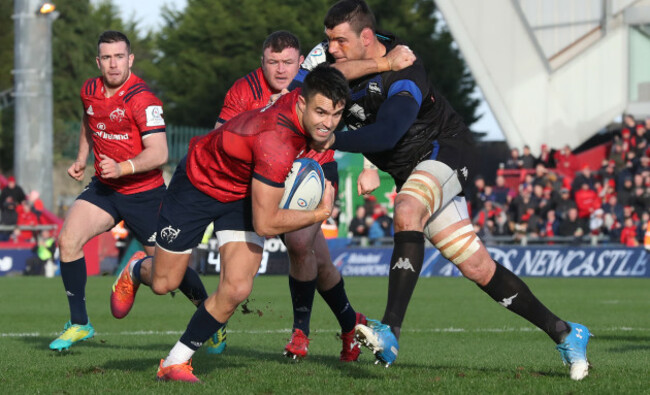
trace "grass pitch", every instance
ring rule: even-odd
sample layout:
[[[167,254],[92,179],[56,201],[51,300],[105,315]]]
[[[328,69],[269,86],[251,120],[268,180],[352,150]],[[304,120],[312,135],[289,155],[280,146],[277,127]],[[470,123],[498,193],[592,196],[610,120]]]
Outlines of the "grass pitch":
[[[338,361],[340,342],[336,337],[338,326],[325,303],[316,295],[311,327],[309,357],[298,364],[282,356],[283,347],[290,337],[292,317],[286,277],[258,277],[245,314],[240,308],[228,323],[228,349],[221,356],[210,356],[200,349],[193,358],[194,373],[204,382],[198,385],[155,382],[157,365],[182,334],[195,308],[182,296],[155,296],[147,287],[141,287],[134,308],[124,320],[116,320],[110,315],[109,294],[113,277],[92,277],[88,279],[87,293],[88,311],[97,333],[94,339],[72,346],[69,352],[50,352],[48,345],[60,332],[69,314],[61,279],[21,277],[0,278],[0,387],[5,394],[172,393],[283,394],[414,393],[494,393],[631,394],[650,393],[650,283],[648,279],[526,279],[533,292],[561,318],[586,324],[594,334],[587,352],[593,369],[581,383],[570,380],[552,341],[543,333],[497,304],[467,280],[455,278],[424,278],[420,280],[405,320],[397,362],[389,370],[373,364],[373,355],[365,349],[358,362],[345,364]],[[372,318],[381,318],[386,298],[387,278],[346,278],[346,288],[353,306]],[[202,277],[209,291],[216,287],[217,277]]]

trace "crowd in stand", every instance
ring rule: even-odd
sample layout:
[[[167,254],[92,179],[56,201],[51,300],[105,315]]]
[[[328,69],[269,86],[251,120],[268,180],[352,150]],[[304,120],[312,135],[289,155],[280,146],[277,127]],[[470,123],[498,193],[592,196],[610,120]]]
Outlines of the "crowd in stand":
[[[15,177],[11,176],[7,178],[7,185],[0,191],[0,225],[4,225],[0,232],[0,242],[4,242],[8,241],[34,243],[38,241],[38,233],[26,228],[46,224],[42,215],[44,207],[37,191],[32,191],[28,196],[24,191],[16,182]]]
[[[650,151],[647,131],[650,127],[650,117],[640,124],[632,115],[624,115],[622,129],[614,135],[609,154],[598,170],[579,164],[568,145],[556,151],[542,144],[540,156],[534,157],[529,146],[524,146],[521,155],[517,148],[512,149],[509,156],[497,174],[494,185],[487,185],[483,176],[478,176],[467,198],[475,229],[481,238],[488,242],[495,240],[533,238],[554,240],[570,237],[583,240],[585,236],[594,236],[600,240],[631,246],[643,245],[650,219]],[[44,224],[41,218],[42,204],[36,191],[26,195],[13,177],[8,177],[8,184],[0,191],[1,225],[11,226],[14,230],[0,230],[0,241],[38,242],[38,234],[20,227]],[[371,195],[366,197],[363,205],[357,206],[348,228],[348,236],[358,240],[366,240],[375,245],[392,238],[393,224],[385,206],[377,203],[376,198]],[[322,225],[327,238],[338,237],[338,209],[338,205],[331,218]],[[508,186],[504,174],[509,170],[523,170],[521,182],[515,187]],[[650,247],[650,237],[646,244]]]
[[[583,239],[590,235],[606,241],[631,246],[643,245],[650,216],[650,161],[647,131],[650,126],[650,118],[640,124],[631,115],[625,115],[621,131],[615,134],[608,157],[604,158],[599,169],[592,169],[587,165],[580,165],[567,145],[556,152],[544,144],[541,148],[541,156],[534,157],[527,146],[523,148],[522,155],[516,147],[497,175],[494,185],[487,185],[482,177],[477,177],[473,190],[468,198],[475,228],[480,237],[487,241],[494,236],[506,236],[514,238],[548,238],[571,237]],[[522,170],[523,180],[516,188],[508,187],[504,175],[509,170]]]
[[[384,205],[378,203],[376,197],[372,195],[364,196],[364,204],[360,205],[356,207],[354,216],[349,223],[347,236],[352,238],[354,243],[359,244],[365,244],[367,240],[371,245],[379,245],[385,243],[392,243],[393,229],[393,221]],[[334,226],[338,228],[339,214],[339,206],[335,205],[332,216],[323,224],[324,233],[326,238],[338,237],[334,234],[326,231],[330,226]]]

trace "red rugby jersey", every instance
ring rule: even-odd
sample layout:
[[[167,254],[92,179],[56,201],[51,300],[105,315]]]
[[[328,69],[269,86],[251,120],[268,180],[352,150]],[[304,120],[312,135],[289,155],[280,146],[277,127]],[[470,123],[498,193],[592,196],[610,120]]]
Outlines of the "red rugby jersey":
[[[255,178],[269,185],[282,187],[295,159],[307,150],[308,137],[297,118],[296,105],[300,89],[283,96],[271,106],[242,113],[220,127],[203,136],[194,137],[191,141],[187,157],[186,171],[189,179],[195,187],[210,196],[225,203],[241,199],[250,196],[251,179]]]
[[[162,103],[149,89],[143,80],[132,73],[124,85],[110,98],[104,97],[105,88],[101,77],[88,79],[83,85],[80,94],[84,110],[88,118],[88,126],[92,132],[93,152],[95,159],[95,174],[100,181],[120,193],[127,194],[132,194],[149,190],[164,184],[161,169],[156,169],[142,173],[125,176],[115,179],[106,179],[101,177],[101,171],[99,167],[100,153],[118,162],[122,162],[135,157],[143,150],[143,139],[150,134],[165,132],[165,124],[162,114]]]
[[[273,94],[270,87],[263,74],[261,67],[241,78],[236,81],[228,91],[225,98],[223,106],[219,115],[218,122],[224,123],[242,112],[265,107]],[[322,153],[310,150],[303,156],[316,160],[322,165],[334,161],[334,152],[332,149]]]

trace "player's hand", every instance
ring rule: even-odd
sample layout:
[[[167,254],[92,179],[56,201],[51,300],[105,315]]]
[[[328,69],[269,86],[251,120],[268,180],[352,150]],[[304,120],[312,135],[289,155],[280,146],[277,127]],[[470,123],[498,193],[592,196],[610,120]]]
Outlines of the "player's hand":
[[[83,180],[84,172],[86,167],[86,163],[84,162],[76,161],[68,168],[67,172],[70,177],[78,181],[82,181]]]
[[[386,56],[392,71],[398,71],[412,65],[416,59],[416,57],[413,52],[408,46],[402,45],[398,45],[389,52]]]
[[[316,209],[317,213],[317,222],[321,222],[330,217],[333,207],[335,199],[335,190],[333,186],[329,180],[326,180],[325,189],[321,201]]]
[[[289,90],[285,88],[286,89],[282,89],[280,93],[278,93],[271,95],[270,99],[268,104],[270,105],[274,103],[282,96],[287,93],[289,93]]]
[[[103,154],[99,154],[101,160],[99,164],[99,167],[101,171],[100,175],[104,178],[110,179],[114,179],[118,178],[122,175],[122,171],[119,163]]]
[[[370,194],[380,186],[380,180],[378,172],[376,169],[363,169],[359,175],[357,181],[358,196],[366,195]]]

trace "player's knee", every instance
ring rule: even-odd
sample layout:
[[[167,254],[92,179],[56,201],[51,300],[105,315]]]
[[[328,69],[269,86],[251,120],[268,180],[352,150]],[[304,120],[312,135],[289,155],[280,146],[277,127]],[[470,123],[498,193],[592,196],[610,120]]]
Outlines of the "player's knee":
[[[151,286],[153,292],[158,295],[164,295],[178,288],[178,285],[180,285],[180,281],[178,284],[173,284],[166,278],[158,278],[154,277]]]
[[[252,281],[243,281],[226,281],[221,284],[220,288],[222,288],[225,293],[226,298],[235,306],[245,301],[248,297],[252,291]]]
[[[422,230],[422,224],[423,218],[426,216],[426,212],[422,210],[422,207],[414,203],[413,200],[404,199],[396,203],[394,214],[394,228],[396,232],[401,231],[417,230],[418,231]]]
[[[287,252],[291,258],[291,262],[299,264],[303,262],[307,257],[308,255],[313,254],[313,249],[311,244],[306,239],[302,238],[293,238],[287,241]]]
[[[493,276],[495,269],[495,264],[487,252],[483,253],[481,251],[467,260],[457,266],[463,275],[465,277],[479,285],[483,286],[487,284]]]
[[[68,232],[62,231],[59,236],[57,241],[62,259],[66,261],[70,259],[69,257],[75,256],[82,252],[83,247],[80,240]]]
[[[423,205],[428,215],[432,215],[442,208],[452,199],[462,191],[462,187],[458,178],[456,171],[452,169],[447,165],[441,162],[433,160],[426,160],[417,165],[403,186],[398,195],[406,195],[411,197]]]
[[[476,254],[485,249],[474,231],[473,227],[469,221],[464,221],[457,224],[447,227],[441,231],[434,230],[436,224],[432,223],[428,223],[425,233],[427,237],[432,236],[432,242],[444,257],[459,267],[465,264],[469,265],[476,260]]]

